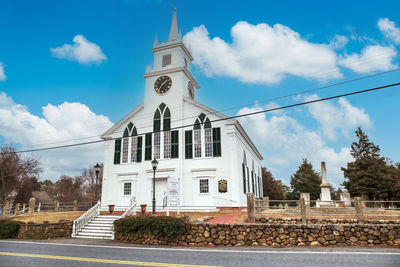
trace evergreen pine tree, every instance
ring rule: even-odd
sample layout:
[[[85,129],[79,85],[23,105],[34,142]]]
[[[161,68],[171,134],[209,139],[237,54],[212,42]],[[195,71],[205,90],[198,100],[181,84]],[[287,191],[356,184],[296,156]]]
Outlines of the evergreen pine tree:
[[[296,172],[291,176],[291,182],[290,180],[291,188],[291,192],[286,196],[290,199],[299,199],[301,193],[310,193],[310,197],[313,201],[320,198],[320,193],[321,177],[318,173],[314,171],[312,164],[305,159],[303,161]]]
[[[369,200],[390,200],[397,197],[399,188],[399,175],[396,175],[397,170],[396,166],[389,164],[387,160],[380,155],[380,150],[379,146],[370,141],[368,135],[359,127],[355,132],[359,142],[353,142],[351,146],[351,154],[355,161],[347,163],[347,168],[341,168],[344,173],[345,180],[343,185],[353,197],[363,197]]]
[[[283,200],[285,196],[285,193],[283,185],[280,181],[275,179],[270,171],[264,167],[262,169],[263,189],[263,194],[266,198],[267,195],[271,200]]]

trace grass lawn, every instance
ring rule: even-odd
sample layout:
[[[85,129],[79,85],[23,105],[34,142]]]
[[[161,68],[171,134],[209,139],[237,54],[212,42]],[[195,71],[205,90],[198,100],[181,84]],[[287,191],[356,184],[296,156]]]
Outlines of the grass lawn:
[[[39,224],[45,222],[43,221],[47,221],[50,223],[55,223],[61,220],[70,220],[72,221],[80,217],[85,211],[67,211],[63,212],[42,212],[34,213],[33,215],[21,214],[13,218],[14,221],[19,221],[27,223],[28,222],[38,223]]]

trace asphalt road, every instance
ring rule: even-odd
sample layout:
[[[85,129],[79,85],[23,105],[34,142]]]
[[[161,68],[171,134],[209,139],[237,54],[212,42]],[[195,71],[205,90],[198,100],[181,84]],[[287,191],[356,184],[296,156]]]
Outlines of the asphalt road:
[[[111,241],[83,241],[71,240],[60,240],[48,242],[32,242],[0,240],[0,266],[111,266],[125,264],[130,264],[136,266],[174,266],[178,267],[191,265],[210,266],[244,266],[248,267],[259,266],[338,266],[342,267],[349,266],[400,266],[400,250],[396,249],[360,248],[317,248],[313,247],[289,248],[261,248],[257,247],[213,248],[154,247],[136,246],[115,243]]]

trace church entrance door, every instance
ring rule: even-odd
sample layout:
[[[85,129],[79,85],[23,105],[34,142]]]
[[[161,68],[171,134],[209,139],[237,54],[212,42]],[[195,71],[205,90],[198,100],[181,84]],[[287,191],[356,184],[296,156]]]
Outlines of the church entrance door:
[[[163,200],[167,193],[167,178],[156,178],[155,187],[156,206],[157,210],[159,210],[163,208]]]

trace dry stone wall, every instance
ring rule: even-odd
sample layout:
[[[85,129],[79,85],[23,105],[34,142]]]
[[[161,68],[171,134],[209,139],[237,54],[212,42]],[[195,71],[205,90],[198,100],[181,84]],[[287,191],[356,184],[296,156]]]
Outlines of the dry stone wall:
[[[39,224],[21,224],[19,229],[18,236],[19,239],[45,239],[66,238],[70,238],[72,233],[72,222],[67,222],[63,223],[59,223]]]
[[[400,224],[394,224],[303,224],[247,224],[239,225],[198,223],[193,225],[187,234],[173,240],[164,239],[160,240],[152,236],[146,235],[136,235],[128,237],[124,236],[116,235],[115,240],[141,244],[156,244],[206,246],[314,246],[368,246],[383,245],[400,247]]]

